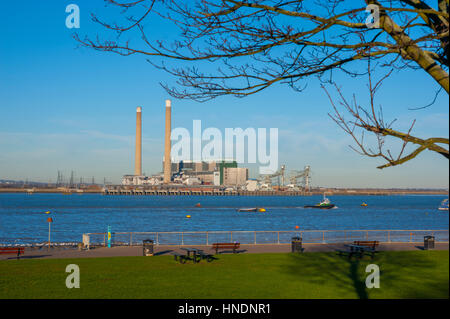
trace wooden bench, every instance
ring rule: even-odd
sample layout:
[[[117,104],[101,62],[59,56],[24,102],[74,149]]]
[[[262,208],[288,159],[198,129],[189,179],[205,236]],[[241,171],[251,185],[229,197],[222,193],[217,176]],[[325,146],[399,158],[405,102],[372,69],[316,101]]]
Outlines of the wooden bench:
[[[216,254],[218,254],[218,250],[221,249],[233,249],[233,253],[236,253],[236,250],[240,248],[240,243],[213,243],[211,248],[216,250]]]
[[[352,243],[359,246],[363,246],[371,248],[375,250],[379,245],[379,241],[355,241]]]
[[[370,254],[372,259],[373,259],[376,253],[378,253],[378,251],[376,250],[379,245],[379,241],[354,241],[354,244],[357,245],[367,247],[367,249],[365,249],[363,253],[365,253]]]
[[[23,255],[24,253],[25,248],[23,247],[0,247],[0,254],[17,254],[17,259],[19,259],[21,254]]]

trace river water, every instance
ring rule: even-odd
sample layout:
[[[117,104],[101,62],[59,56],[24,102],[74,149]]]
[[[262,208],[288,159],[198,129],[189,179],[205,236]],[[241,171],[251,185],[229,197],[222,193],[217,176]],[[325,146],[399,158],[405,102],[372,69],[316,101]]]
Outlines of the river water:
[[[436,210],[440,203],[447,196],[413,195],[391,196],[328,196],[339,208],[328,210],[306,209],[302,206],[320,202],[322,196],[292,197],[269,196],[265,197],[239,196],[106,196],[99,194],[66,195],[60,194],[15,194],[0,194],[0,243],[6,244],[46,242],[48,234],[47,217],[52,216],[52,242],[80,242],[82,233],[106,232],[108,225],[115,232],[150,232],[183,231],[294,230],[297,225],[302,230],[341,230],[364,229],[448,230],[449,223],[448,212]],[[266,213],[249,213],[237,212],[238,208],[250,207],[265,207]],[[362,202],[368,203],[368,207],[360,207]],[[201,203],[201,208],[195,208],[196,203]],[[50,215],[44,214],[50,210]]]

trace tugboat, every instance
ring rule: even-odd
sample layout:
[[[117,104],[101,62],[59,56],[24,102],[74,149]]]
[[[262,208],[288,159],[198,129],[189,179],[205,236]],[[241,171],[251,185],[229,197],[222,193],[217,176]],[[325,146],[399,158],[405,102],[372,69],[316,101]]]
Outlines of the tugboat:
[[[313,205],[307,205],[303,207],[306,208],[313,208],[326,209],[330,209],[336,207],[333,203],[332,205],[329,199],[325,197],[325,195],[324,193],[323,199],[319,204]]]
[[[440,210],[444,210],[443,211],[445,210],[448,211],[449,209],[449,199],[444,199],[441,203],[441,204],[438,209]]]

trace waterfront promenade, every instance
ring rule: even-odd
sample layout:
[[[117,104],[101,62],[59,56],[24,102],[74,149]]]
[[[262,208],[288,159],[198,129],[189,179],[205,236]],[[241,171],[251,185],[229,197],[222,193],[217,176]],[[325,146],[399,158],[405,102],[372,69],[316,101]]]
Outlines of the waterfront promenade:
[[[77,258],[123,257],[130,256],[142,256],[142,246],[118,246],[109,248],[103,247],[92,248],[88,250],[80,250],[72,248],[65,248],[61,247],[48,249],[45,245],[43,248],[26,249],[24,254],[20,259]],[[259,244],[257,245],[240,245],[239,254],[246,253],[287,253],[291,252],[291,244]],[[194,247],[209,253],[214,253],[210,245],[177,246],[171,245],[155,245],[154,256],[165,255],[169,255],[173,252],[184,253],[180,248]],[[380,251],[418,251],[423,250],[423,243],[381,243],[378,249]],[[345,249],[344,244],[303,244],[304,253],[315,252],[332,252],[341,249]],[[435,243],[435,250],[449,250],[449,243]],[[0,255],[0,260],[11,259],[15,259],[15,257],[10,255]]]

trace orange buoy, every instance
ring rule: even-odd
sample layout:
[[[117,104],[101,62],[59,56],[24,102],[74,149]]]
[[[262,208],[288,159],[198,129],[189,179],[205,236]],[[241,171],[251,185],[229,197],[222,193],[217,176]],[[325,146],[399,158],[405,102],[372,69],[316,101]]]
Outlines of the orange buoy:
[[[186,215],[186,218],[191,218],[191,215]]]
[[[295,226],[296,229],[299,229],[299,226]]]
[[[197,207],[201,207],[201,205],[202,204],[198,203],[194,206]]]

